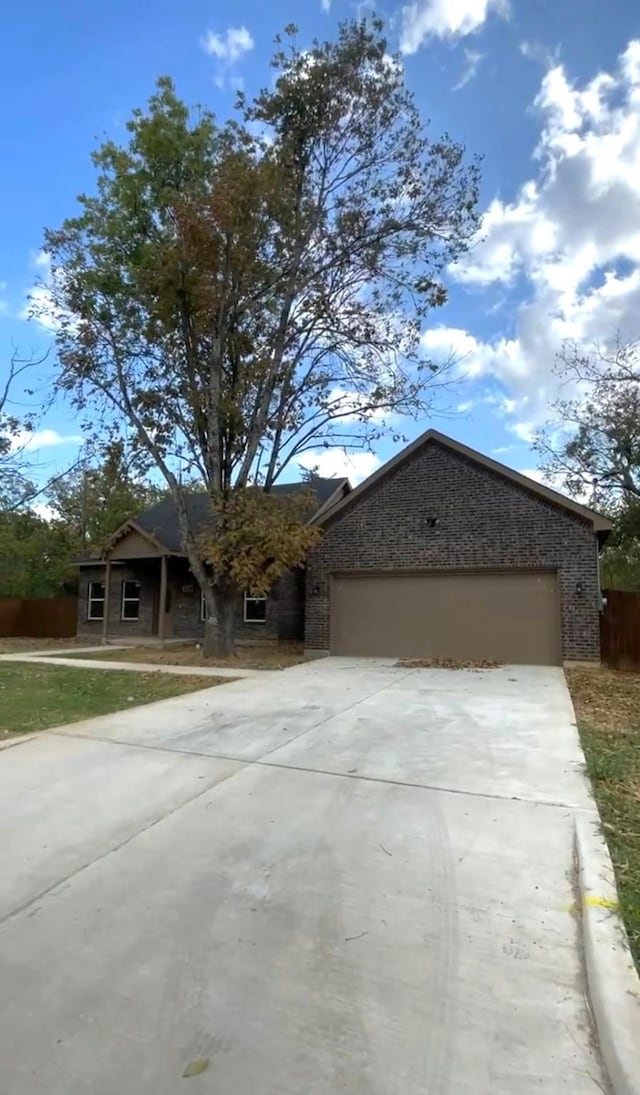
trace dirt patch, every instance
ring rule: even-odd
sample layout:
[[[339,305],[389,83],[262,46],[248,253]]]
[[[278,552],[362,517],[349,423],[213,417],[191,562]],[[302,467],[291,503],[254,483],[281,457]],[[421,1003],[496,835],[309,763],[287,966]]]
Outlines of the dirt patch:
[[[232,658],[205,658],[201,646],[194,644],[177,644],[164,647],[139,645],[116,650],[106,647],[98,652],[76,655],[89,660],[141,663],[167,666],[172,665],[199,667],[221,667],[233,669],[280,670],[304,662],[304,652],[302,644],[284,643],[267,646],[239,646]]]
[[[407,668],[434,668],[455,670],[464,669],[473,670],[494,669],[500,667],[500,663],[489,660],[460,660],[448,658],[426,658],[424,659],[402,659],[395,663],[396,667]]]
[[[28,653],[36,651],[49,651],[53,653],[60,653],[64,650],[73,650],[74,647],[81,646],[96,645],[90,640],[73,637],[63,638],[42,638],[6,637],[0,639],[0,654],[19,653]]]

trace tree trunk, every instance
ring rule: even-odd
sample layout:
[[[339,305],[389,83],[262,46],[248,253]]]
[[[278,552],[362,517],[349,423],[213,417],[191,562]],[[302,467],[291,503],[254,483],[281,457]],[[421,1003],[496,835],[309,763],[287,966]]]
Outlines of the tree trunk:
[[[232,657],[234,653],[234,634],[235,592],[231,590],[217,590],[215,594],[205,595],[207,606],[207,620],[205,626],[205,632],[203,652],[205,657]]]

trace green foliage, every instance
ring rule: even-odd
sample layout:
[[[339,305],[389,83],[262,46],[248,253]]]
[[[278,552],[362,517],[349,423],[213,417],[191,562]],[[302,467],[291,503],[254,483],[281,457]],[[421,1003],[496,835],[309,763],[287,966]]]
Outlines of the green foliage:
[[[166,493],[166,489],[153,484],[137,475],[121,444],[116,442],[107,446],[102,463],[76,470],[52,484],[46,494],[47,501],[55,512],[55,524],[64,530],[66,538],[76,551],[89,547],[101,548],[116,529],[126,521],[154,505]]]
[[[620,500],[609,507],[608,516],[613,520],[613,529],[602,555],[601,562],[601,583],[603,588],[636,591],[640,591],[640,500],[632,497]]]
[[[29,510],[13,512],[0,512],[0,596],[23,597],[42,597],[58,595],[72,591],[77,577],[69,563],[75,546],[64,527],[49,523]]]
[[[154,504],[166,492],[136,476],[130,467],[121,445],[112,443],[107,449],[103,463],[80,470],[74,470],[52,482],[43,494],[54,515],[48,521],[29,509],[0,510],[0,596],[40,597],[72,592],[77,584],[77,571],[73,564],[76,555],[88,547],[101,548],[113,532],[128,519]]]

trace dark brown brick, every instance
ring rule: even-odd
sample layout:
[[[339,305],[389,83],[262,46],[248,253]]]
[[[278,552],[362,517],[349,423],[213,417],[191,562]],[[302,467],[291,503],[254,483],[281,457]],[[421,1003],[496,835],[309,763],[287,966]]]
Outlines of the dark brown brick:
[[[563,657],[568,660],[597,660],[599,656],[599,595],[596,539],[590,524],[551,502],[431,440],[366,492],[354,498],[326,527],[323,539],[308,561],[305,644],[309,650],[328,650],[330,614],[329,587],[332,572],[390,570],[400,571],[520,568],[556,569],[561,599]]]

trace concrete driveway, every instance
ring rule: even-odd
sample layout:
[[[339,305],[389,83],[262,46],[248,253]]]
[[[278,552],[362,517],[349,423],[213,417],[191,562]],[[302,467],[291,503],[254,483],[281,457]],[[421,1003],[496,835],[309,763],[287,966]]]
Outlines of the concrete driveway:
[[[574,905],[572,843],[575,811],[590,811],[570,702],[560,670],[514,667],[482,672],[398,669],[390,663],[334,658],[79,724],[0,753],[0,878],[0,1055],[3,1091],[11,1095],[172,1095],[181,1090],[222,1095],[515,1095],[606,1091],[587,1011]]]

